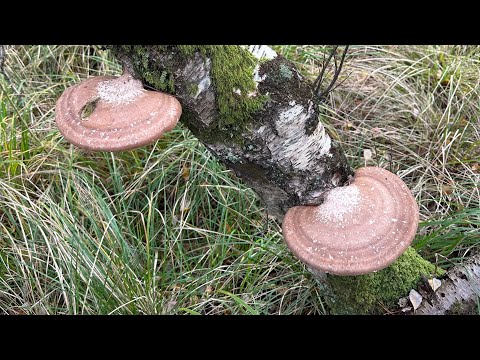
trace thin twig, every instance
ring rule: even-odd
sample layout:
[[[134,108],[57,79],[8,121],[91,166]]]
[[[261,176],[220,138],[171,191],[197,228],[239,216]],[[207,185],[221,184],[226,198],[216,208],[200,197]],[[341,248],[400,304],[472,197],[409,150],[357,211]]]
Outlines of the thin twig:
[[[330,92],[340,85],[341,83],[334,87],[335,83],[336,83],[341,72],[348,49],[350,45],[346,45],[341,58],[339,62],[337,57],[336,52],[339,46],[337,44],[332,50],[327,60],[323,62],[323,66],[321,71],[314,83],[314,92],[319,102]],[[329,85],[324,89],[326,90],[321,90],[322,85],[327,67],[332,60],[333,57],[334,74],[332,79]]]
[[[316,79],[314,83],[314,89],[315,93],[318,93],[320,87],[323,82],[323,78],[328,64],[329,63],[336,52],[338,45],[336,45],[331,52],[327,60],[325,62],[325,53],[322,65],[322,69],[319,75]]]
[[[343,80],[335,85],[330,91],[333,91],[344,83],[353,72],[352,70]]]
[[[335,69],[333,77],[330,83],[326,89],[320,92],[320,87],[321,83],[317,84],[316,92],[318,100],[322,100],[324,96],[326,96],[333,88],[341,72],[344,62],[348,49],[349,45],[347,45],[344,50],[339,64],[337,62],[337,58],[338,57],[334,56],[334,63]],[[337,52],[335,51],[338,47],[335,47],[333,52]],[[323,71],[325,68],[321,70],[323,74]]]

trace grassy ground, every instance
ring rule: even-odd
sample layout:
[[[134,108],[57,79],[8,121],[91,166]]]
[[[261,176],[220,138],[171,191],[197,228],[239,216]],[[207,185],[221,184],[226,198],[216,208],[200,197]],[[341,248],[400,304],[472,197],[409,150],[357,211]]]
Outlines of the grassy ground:
[[[315,282],[303,265],[292,256],[283,243],[278,224],[267,218],[254,194],[223,168],[187,130],[180,126],[149,147],[117,154],[84,152],[67,144],[54,125],[54,103],[65,88],[89,76],[120,73],[121,69],[106,50],[77,46],[26,46],[8,48],[4,68],[6,76],[0,76],[0,313],[21,314],[299,314],[328,313]],[[395,172],[406,181],[419,203],[422,222],[414,244],[423,256],[447,269],[480,248],[480,124],[480,48],[444,46],[353,46],[347,58],[340,84],[323,108],[322,117],[333,139],[343,145],[352,166],[377,165]],[[298,64],[307,76],[315,77],[325,49],[320,46],[282,46],[275,49]]]

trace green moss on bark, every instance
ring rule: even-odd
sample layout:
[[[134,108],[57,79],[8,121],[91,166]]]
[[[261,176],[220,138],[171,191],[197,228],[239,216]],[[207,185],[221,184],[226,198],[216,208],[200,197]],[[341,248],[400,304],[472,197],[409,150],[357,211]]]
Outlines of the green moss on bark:
[[[232,142],[243,144],[242,134],[246,126],[250,123],[255,112],[261,110],[268,98],[261,95],[255,94],[256,86],[252,76],[259,61],[251,54],[240,46],[224,45],[178,45],[181,54],[187,58],[193,56],[196,51],[206,58],[211,59],[211,71],[210,75],[215,91],[217,108],[220,113],[213,129],[209,129],[210,138],[227,139]]]
[[[203,49],[212,62],[212,78],[217,94],[217,104],[220,115],[220,125],[237,125],[247,122],[251,119],[253,113],[261,109],[266,100],[266,96],[248,96],[255,91],[255,83],[253,79],[254,69],[258,62],[248,51],[237,46],[230,46],[222,45],[220,46],[207,46]]]
[[[242,130],[251,120],[254,113],[262,109],[268,97],[254,93],[257,86],[252,76],[259,61],[246,50],[236,45],[180,45],[174,46],[156,45],[154,46],[119,46],[113,49],[116,54],[126,54],[132,63],[135,71],[139,75],[151,86],[159,90],[171,93],[175,92],[175,83],[173,73],[179,62],[186,64],[189,58],[197,52],[211,61],[211,68],[210,77],[215,90],[216,97],[215,99],[219,115],[218,121],[215,122],[216,130],[233,134],[241,134]],[[168,51],[177,52],[170,64],[161,64],[161,68],[154,60],[155,55]],[[198,84],[182,84],[187,87],[189,95],[194,96],[193,90],[198,88]]]
[[[422,258],[411,246],[397,261],[387,268],[371,274],[350,277],[328,276],[328,282],[330,290],[335,296],[328,296],[327,300],[333,313],[338,314],[377,314],[384,313],[386,309],[395,307],[398,299],[407,295],[412,288],[416,288],[416,286],[421,279],[421,275],[432,276],[439,276],[446,272]]]
[[[159,68],[151,58],[152,52],[163,51],[168,47],[161,45],[153,46],[119,45],[117,46],[112,46],[111,48],[114,54],[122,60],[127,58],[133,67],[134,72],[141,77],[146,84],[153,87],[158,90],[169,93],[175,93],[175,88],[174,80],[170,70],[165,68]]]

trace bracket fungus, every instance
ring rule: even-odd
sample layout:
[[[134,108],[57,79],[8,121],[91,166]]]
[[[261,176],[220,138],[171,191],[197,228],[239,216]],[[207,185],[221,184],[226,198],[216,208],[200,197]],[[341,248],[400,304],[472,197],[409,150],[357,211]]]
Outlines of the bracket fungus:
[[[290,208],[285,216],[282,228],[287,247],[303,262],[316,271],[338,275],[360,275],[383,269],[394,262],[410,245],[415,235],[419,219],[419,209],[407,186],[398,176],[384,169],[376,167],[364,167],[356,170],[353,182],[349,185],[332,189],[326,196],[324,203],[318,206],[299,206]]]
[[[136,79],[126,70],[121,77],[105,76],[99,76],[90,78],[67,89],[57,101],[55,120],[60,131],[67,141],[81,148],[94,151],[121,151],[140,147],[151,143],[160,138],[162,134],[173,129],[178,121],[182,112],[181,105],[175,97],[161,92],[145,90],[141,81]]]

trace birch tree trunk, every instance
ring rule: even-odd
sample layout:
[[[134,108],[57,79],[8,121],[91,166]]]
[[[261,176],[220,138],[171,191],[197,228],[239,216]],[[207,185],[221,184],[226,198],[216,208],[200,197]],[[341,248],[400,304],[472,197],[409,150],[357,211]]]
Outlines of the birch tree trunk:
[[[414,314],[423,315],[451,315],[480,314],[480,253],[469,258],[464,264],[458,265],[450,269],[444,278],[441,286],[432,294],[426,296]]]
[[[281,222],[287,210],[295,205],[317,205],[322,203],[325,191],[346,184],[353,172],[339,146],[331,141],[319,119],[312,83],[303,77],[291,63],[266,46],[179,46],[114,46],[110,48],[133,75],[141,79],[146,86],[172,93],[180,100],[183,110],[182,121],[209,150],[259,195],[270,213]],[[406,295],[421,278],[422,274],[428,275],[434,273],[434,266],[421,258],[413,249],[409,249],[403,256],[388,268],[373,274],[351,277],[328,276],[327,282],[322,282],[329,305],[337,313],[378,313],[395,304],[398,299]]]
[[[130,47],[125,46],[112,48],[121,60],[149,86],[174,93],[182,104],[183,112],[182,120],[199,140],[229,168],[255,190],[266,205],[269,212],[281,221],[288,208],[302,204],[321,204],[324,191],[343,185],[353,173],[347,164],[345,156],[337,145],[333,144],[318,120],[318,110],[314,103],[312,89],[291,63],[278,56],[268,47],[252,47],[250,52],[237,46],[168,46]]]

